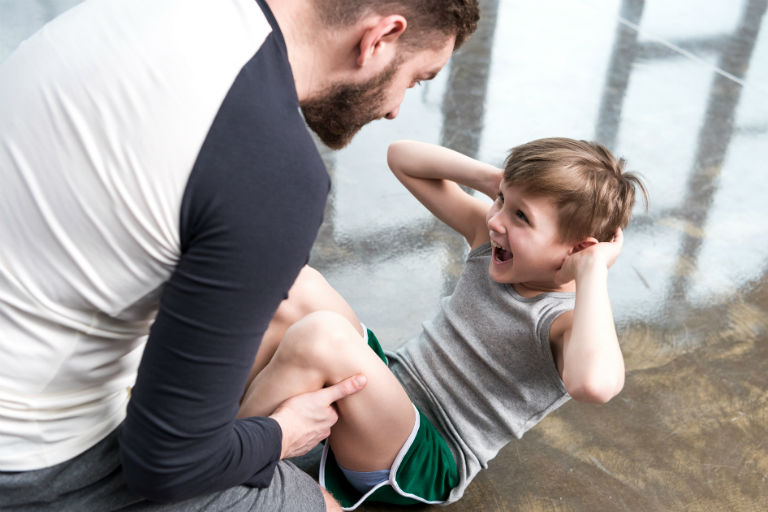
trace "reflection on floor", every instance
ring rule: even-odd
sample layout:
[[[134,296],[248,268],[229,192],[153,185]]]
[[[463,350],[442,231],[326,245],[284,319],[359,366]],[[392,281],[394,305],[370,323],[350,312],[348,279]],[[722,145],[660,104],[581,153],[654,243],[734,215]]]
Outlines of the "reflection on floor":
[[[624,253],[611,272],[611,294],[629,374],[624,392],[604,407],[571,402],[501,452],[471,485],[463,500],[444,509],[460,511],[763,511],[768,507],[768,305],[768,193],[762,161],[768,149],[768,32],[765,0],[721,1],[564,0],[551,2],[485,0],[483,25],[436,81],[408,95],[398,120],[367,127],[348,149],[325,155],[334,179],[333,196],[312,263],[325,272],[390,349],[405,340],[436,310],[438,298],[451,290],[466,250],[463,241],[433,220],[388,173],[385,162],[386,143],[401,137],[441,143],[498,164],[508,148],[535,137],[558,135],[599,140],[623,156],[645,177],[652,197],[648,214],[639,207],[628,231]],[[397,510],[384,505],[367,505],[365,511]]]
[[[764,160],[768,149],[768,0],[482,0],[483,20],[478,32],[437,79],[409,92],[397,120],[367,126],[349,147],[339,152],[322,151],[335,185],[312,259],[389,349],[405,341],[436,310],[439,298],[451,291],[466,252],[465,242],[430,217],[386,170],[386,144],[401,137],[440,143],[498,165],[510,147],[537,137],[560,136],[598,140],[629,160],[629,167],[644,176],[652,198],[648,213],[639,208],[627,231],[624,253],[611,271],[611,297],[628,368],[624,392],[604,407],[569,403],[502,451],[470,486],[464,498],[444,511],[655,511],[762,511],[768,509],[768,300],[768,187]],[[3,29],[0,33],[0,57],[41,22],[80,0],[0,0]],[[396,510],[389,506],[367,505],[364,511]]]

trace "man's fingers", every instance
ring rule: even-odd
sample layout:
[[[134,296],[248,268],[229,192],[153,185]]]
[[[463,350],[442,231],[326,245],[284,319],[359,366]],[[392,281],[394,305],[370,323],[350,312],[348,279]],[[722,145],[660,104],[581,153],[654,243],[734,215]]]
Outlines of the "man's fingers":
[[[345,397],[355,393],[363,389],[367,383],[367,379],[364,375],[360,374],[348,378],[336,384],[318,391],[318,393],[322,394],[324,401],[330,404]]]

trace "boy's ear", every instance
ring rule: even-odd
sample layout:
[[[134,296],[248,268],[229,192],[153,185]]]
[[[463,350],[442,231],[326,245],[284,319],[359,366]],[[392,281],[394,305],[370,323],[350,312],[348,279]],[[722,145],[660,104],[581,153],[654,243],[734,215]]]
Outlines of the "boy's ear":
[[[576,253],[599,243],[597,239],[593,237],[587,237],[574,245],[571,249],[570,254]]]
[[[396,56],[396,43],[407,27],[407,20],[401,15],[394,14],[383,17],[371,24],[366,26],[359,42],[359,54],[357,60],[357,65],[361,68],[368,64],[372,59],[380,57],[385,58],[387,63]]]

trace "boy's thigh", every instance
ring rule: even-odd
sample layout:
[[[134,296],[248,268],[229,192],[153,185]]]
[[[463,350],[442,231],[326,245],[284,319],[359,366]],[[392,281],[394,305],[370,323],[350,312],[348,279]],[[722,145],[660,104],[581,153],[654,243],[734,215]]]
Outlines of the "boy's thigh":
[[[115,431],[98,444],[76,458],[51,467],[33,471],[17,472],[0,472],[0,510],[11,512],[33,512],[132,511],[174,512],[203,511],[292,511],[301,512],[325,510],[324,499],[318,483],[291,463],[281,461],[277,466],[270,487],[263,489],[240,486],[173,504],[157,504],[143,499],[128,489],[125,485],[119,463],[119,452]]]
[[[368,377],[368,384],[360,391],[336,403],[340,413],[339,420],[332,429],[329,442],[339,463],[348,469],[359,471],[376,471],[390,468],[397,454],[412,432],[416,418],[414,406],[400,383],[387,366],[387,360],[378,341],[372,331],[366,330],[365,340],[356,340],[344,349],[344,358],[354,362],[356,366],[343,371],[342,376],[360,372]]]

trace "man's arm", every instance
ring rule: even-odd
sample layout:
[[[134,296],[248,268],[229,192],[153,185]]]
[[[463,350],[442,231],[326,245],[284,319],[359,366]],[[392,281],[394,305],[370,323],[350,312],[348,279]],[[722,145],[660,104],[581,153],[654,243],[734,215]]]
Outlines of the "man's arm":
[[[333,406],[335,402],[359,391],[365,387],[367,380],[363,375],[355,375],[336,384],[319,390],[298,395],[285,401],[269,416],[280,424],[283,435],[282,444],[281,459],[304,455],[321,441],[330,435],[330,429],[338,421],[338,414]]]
[[[261,339],[278,305],[286,296],[299,270],[306,264],[322,218],[330,181],[289,89],[290,69],[281,69],[281,48],[268,41],[239,76],[222,104],[197,157],[185,191],[180,214],[181,256],[162,294],[158,314],[150,332],[126,416],[120,432],[121,458],[127,484],[143,496],[162,501],[174,501],[243,484],[263,487],[268,485],[283,448],[280,424],[272,418],[236,418],[245,383]]]

